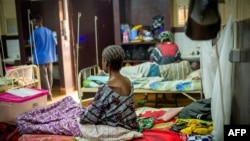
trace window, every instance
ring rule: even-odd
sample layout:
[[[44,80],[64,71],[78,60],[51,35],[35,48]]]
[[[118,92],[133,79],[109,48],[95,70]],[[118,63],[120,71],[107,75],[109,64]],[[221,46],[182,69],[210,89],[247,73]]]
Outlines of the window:
[[[178,5],[178,10],[177,8],[178,12],[178,22],[177,20],[178,24],[179,25],[185,25],[186,22],[188,17],[188,5]]]
[[[18,34],[17,23],[16,19],[14,18],[10,18],[6,19],[6,21],[7,31],[6,31],[8,35],[17,35]]]

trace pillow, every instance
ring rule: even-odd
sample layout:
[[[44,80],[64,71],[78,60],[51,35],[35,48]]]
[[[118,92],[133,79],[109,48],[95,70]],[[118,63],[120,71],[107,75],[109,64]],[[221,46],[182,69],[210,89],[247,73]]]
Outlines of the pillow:
[[[187,77],[187,79],[196,80],[201,79],[201,69],[197,69],[199,70],[196,70],[190,73]]]
[[[168,121],[176,117],[180,112],[182,108],[175,108],[171,109],[165,113],[165,114],[158,118],[158,120]]]
[[[87,80],[95,81],[97,83],[101,83],[102,84],[107,83],[107,82],[109,78],[110,77],[105,75],[101,76],[97,76],[91,75],[87,77]]]
[[[84,80],[83,83],[83,87],[88,88],[96,88],[100,87],[100,84],[95,83],[94,81],[88,80]]]
[[[139,138],[143,137],[143,134],[139,132],[131,130],[126,129],[121,127],[115,127],[106,125],[102,125],[88,124],[81,124],[79,123],[80,127],[79,125],[81,131],[83,135],[83,138],[78,137],[75,139],[80,140],[82,140],[87,139],[93,141],[121,141],[131,140],[134,138]]]

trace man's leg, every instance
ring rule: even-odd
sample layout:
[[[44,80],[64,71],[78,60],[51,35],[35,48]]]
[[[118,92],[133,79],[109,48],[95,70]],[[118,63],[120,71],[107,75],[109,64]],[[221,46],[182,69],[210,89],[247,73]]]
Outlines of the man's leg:
[[[47,71],[48,77],[50,88],[52,91],[53,85],[53,63],[48,63],[47,66]]]
[[[40,74],[41,82],[41,88],[47,90],[48,90],[48,94],[47,96],[48,100],[52,100],[52,94],[50,85],[48,77],[47,66],[49,64],[43,64],[39,65]]]

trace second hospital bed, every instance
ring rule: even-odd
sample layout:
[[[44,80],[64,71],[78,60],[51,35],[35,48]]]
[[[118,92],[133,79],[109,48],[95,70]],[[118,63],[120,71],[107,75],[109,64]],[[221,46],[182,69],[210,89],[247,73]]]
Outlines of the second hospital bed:
[[[194,101],[196,101],[198,97],[194,97],[193,94],[199,94],[199,99],[203,99],[203,93],[202,88],[201,79],[197,79],[193,80],[192,79],[180,80],[166,81],[162,81],[162,79],[158,77],[150,78],[143,78],[138,81],[131,80],[134,85],[134,93],[137,94],[145,94],[147,99],[147,95],[151,94],[156,96],[159,94],[181,94],[185,96]],[[96,93],[98,89],[99,85],[99,83],[94,83],[98,81],[103,81],[103,82],[107,81],[108,77],[109,76],[98,76],[98,74],[100,70],[99,66],[95,65],[88,67],[82,69],[78,74],[78,95],[81,102],[87,101],[91,99],[93,99],[85,96],[86,93]],[[158,103],[159,105],[159,101],[154,101],[156,107]],[[177,104],[176,102],[176,106],[178,106]]]
[[[3,92],[10,89],[16,89],[26,87],[30,87],[41,88],[40,78],[39,71],[38,67],[35,65],[23,65],[21,66],[17,66],[9,67],[6,71],[6,72],[5,76],[1,77],[0,78],[0,92]]]

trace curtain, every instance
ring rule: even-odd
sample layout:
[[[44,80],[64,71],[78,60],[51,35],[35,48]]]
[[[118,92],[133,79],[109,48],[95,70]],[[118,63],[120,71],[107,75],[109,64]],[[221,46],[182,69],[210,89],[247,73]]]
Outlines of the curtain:
[[[212,98],[211,105],[211,109],[214,129],[212,133],[214,141],[223,141],[224,131],[224,124],[230,124],[231,109],[232,97],[232,64],[229,60],[229,53],[233,46],[233,30],[232,19],[230,15],[225,27],[221,32],[218,38],[218,43],[212,46],[212,41],[205,41],[202,43],[201,54],[201,62],[202,76],[203,86],[205,98]]]

